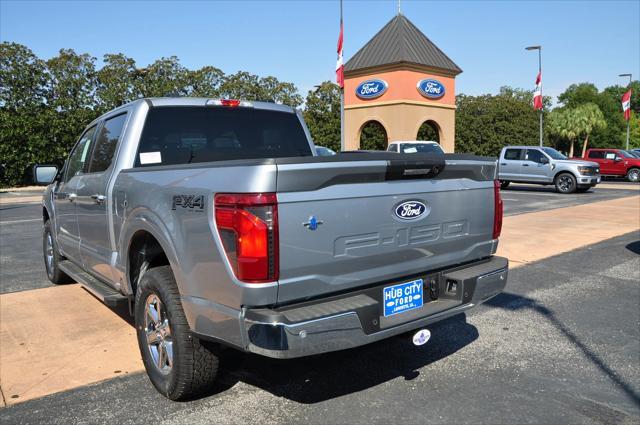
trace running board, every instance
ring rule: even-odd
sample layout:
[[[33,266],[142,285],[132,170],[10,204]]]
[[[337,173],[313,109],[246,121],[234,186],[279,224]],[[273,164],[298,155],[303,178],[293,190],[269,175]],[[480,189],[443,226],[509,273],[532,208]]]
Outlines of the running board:
[[[59,263],[59,268],[65,273],[80,284],[89,292],[109,307],[117,307],[125,304],[128,302],[128,298],[108,285],[99,280],[83,270],[68,260],[65,260]]]

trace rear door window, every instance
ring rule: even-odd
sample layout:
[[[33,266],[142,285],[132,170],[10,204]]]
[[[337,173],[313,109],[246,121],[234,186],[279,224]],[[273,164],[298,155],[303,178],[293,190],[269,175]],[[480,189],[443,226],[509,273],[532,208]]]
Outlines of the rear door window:
[[[522,149],[507,149],[505,153],[504,159],[507,160],[521,160],[523,155],[522,155],[524,150]]]
[[[589,158],[598,159],[603,159],[605,155],[605,152],[603,151],[590,151],[588,156]]]
[[[305,132],[296,114],[285,112],[248,108],[202,107],[156,107],[149,111],[143,131],[135,166],[176,165],[194,163],[240,159],[250,159],[313,156]]]
[[[93,152],[91,161],[88,172],[92,173],[105,171],[111,164],[114,157],[117,144],[123,130],[126,119],[126,114],[122,114],[115,117],[107,119],[98,134]]]

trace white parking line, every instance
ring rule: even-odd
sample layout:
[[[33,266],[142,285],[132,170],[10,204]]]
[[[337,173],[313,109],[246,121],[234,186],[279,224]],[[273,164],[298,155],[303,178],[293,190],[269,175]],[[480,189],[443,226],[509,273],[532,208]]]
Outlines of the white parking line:
[[[35,222],[39,221],[41,222],[43,221],[42,218],[37,218],[33,219],[29,219],[15,220],[4,221],[0,221],[0,225],[5,224],[14,224],[31,222]]]

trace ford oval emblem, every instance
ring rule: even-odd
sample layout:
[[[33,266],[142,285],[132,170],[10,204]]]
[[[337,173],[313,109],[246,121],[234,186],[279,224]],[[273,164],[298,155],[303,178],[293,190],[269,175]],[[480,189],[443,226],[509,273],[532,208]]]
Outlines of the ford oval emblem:
[[[388,85],[386,81],[378,79],[373,79],[364,81],[359,84],[356,89],[356,94],[359,98],[367,100],[376,98],[381,96],[387,91]]]
[[[431,99],[438,99],[445,95],[445,88],[443,84],[437,80],[433,79],[424,79],[418,82],[417,87],[418,91],[424,96]]]
[[[399,219],[404,220],[413,220],[417,219],[421,217],[425,214],[427,210],[427,206],[423,203],[419,201],[415,200],[411,200],[400,203],[395,209],[395,214]]]

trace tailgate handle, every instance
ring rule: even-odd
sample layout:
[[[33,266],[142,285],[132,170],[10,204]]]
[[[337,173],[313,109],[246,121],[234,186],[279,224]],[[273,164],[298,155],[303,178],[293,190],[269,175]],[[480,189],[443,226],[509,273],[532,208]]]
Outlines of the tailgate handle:
[[[426,179],[435,177],[444,169],[445,163],[444,159],[435,158],[431,161],[427,160],[415,161],[408,161],[404,160],[396,161],[392,160],[388,162],[385,180],[418,179]]]

